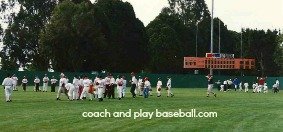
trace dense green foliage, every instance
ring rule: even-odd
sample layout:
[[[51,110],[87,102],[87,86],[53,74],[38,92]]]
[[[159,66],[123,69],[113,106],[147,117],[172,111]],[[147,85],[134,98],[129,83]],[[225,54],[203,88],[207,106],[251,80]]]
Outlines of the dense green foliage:
[[[121,100],[105,99],[104,102],[92,101],[68,101],[66,96],[62,96],[62,101],[56,101],[56,93],[50,93],[32,92],[33,87],[29,87],[27,92],[19,91],[13,93],[13,102],[9,103],[4,101],[4,94],[1,94],[0,109],[1,109],[0,122],[1,131],[5,132],[8,131],[91,131],[95,130],[104,131],[189,131],[282,131],[282,93],[276,94],[271,93],[265,94],[258,94],[238,92],[233,91],[225,93],[217,92],[218,97],[212,97],[206,98],[206,89],[172,89],[176,96],[167,98],[162,90],[162,96],[157,99],[155,91],[157,90],[153,88],[153,95],[146,99],[139,97],[135,99],[130,98],[130,92],[127,93],[127,97]],[[82,112],[101,112],[106,109],[110,112],[125,112],[132,108],[132,112],[137,112],[141,109],[148,112],[155,112],[156,109],[163,112],[174,112],[180,109],[187,112],[194,108],[199,112],[217,112],[217,118],[159,118],[153,117],[152,119],[144,118],[133,119],[133,115],[131,118],[82,118]],[[3,93],[3,88],[0,92]]]
[[[8,13],[1,19],[7,22],[8,26],[4,31],[0,30],[0,34],[3,38],[3,48],[0,54],[2,61],[2,69],[7,70],[15,70],[21,65],[25,66],[30,70],[47,70],[51,61],[55,71],[84,71],[84,72],[105,70],[115,72],[129,72],[133,71],[137,72],[144,71],[154,73],[186,73],[192,71],[183,69],[183,57],[190,56],[203,56],[210,51],[210,26],[211,19],[210,13],[204,0],[168,0],[169,6],[164,8],[158,16],[145,27],[141,21],[136,17],[133,7],[130,3],[119,0],[96,0],[93,4],[88,0],[52,0],[42,1],[20,0],[9,0],[1,3],[0,13]],[[270,30],[266,31],[254,29],[244,29],[242,34],[243,42],[241,47],[241,33],[229,30],[221,18],[214,18],[214,52],[219,52],[219,35],[221,43],[221,53],[235,54],[238,59],[241,55],[241,50],[244,58],[256,58],[256,68],[251,71],[242,71],[246,75],[282,75],[282,45],[280,45],[283,41],[276,30]],[[222,74],[239,75],[239,71],[221,71]],[[19,12],[11,12],[17,7],[19,7]]]

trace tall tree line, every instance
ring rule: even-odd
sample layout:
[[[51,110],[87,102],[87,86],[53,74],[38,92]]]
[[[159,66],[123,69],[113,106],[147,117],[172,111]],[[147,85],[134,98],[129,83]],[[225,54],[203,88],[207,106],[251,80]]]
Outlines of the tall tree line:
[[[198,57],[203,57],[206,53],[210,51],[210,29],[211,15],[204,0],[168,0],[169,7],[165,7],[155,19],[145,27],[141,21],[136,16],[133,8],[130,3],[119,0],[96,0],[93,4],[88,0],[48,0],[42,1],[20,0],[12,0],[1,3],[1,13],[5,12],[18,6],[19,13],[10,13],[7,17],[1,18],[6,20],[8,24],[8,28],[1,32],[4,46],[1,51],[2,65],[2,69],[9,70],[17,69],[20,64],[27,66],[29,70],[47,70],[50,61],[56,71],[87,71],[106,70],[114,72],[128,72],[133,71],[137,72],[144,71],[156,73],[186,73],[191,71],[183,68],[183,57],[188,56],[195,56],[197,51]],[[255,69],[251,71],[243,71],[248,75],[282,75],[282,44],[283,40],[276,30],[272,31],[270,30],[266,31],[254,29],[244,29],[242,34],[243,42],[243,56],[247,58],[255,58],[257,63]],[[228,30],[227,25],[219,18],[214,18],[214,51],[218,52],[219,34],[221,39],[221,53],[233,53],[236,57],[240,57],[241,53],[241,33]],[[223,74],[237,74],[241,71],[228,70],[230,71],[222,71]]]

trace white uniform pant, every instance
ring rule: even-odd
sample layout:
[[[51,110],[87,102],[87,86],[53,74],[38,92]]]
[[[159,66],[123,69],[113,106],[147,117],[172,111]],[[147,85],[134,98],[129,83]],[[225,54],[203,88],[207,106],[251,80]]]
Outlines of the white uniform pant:
[[[74,100],[78,99],[78,91],[79,87],[78,86],[76,87],[70,88],[68,94],[70,100]]]
[[[11,97],[13,89],[11,86],[5,86],[5,93],[6,101],[12,100],[11,99]]]
[[[247,89],[249,88],[245,86],[245,92],[248,92],[249,89]]]
[[[43,91],[47,91],[48,83],[43,83]]]
[[[118,98],[122,98],[123,96],[123,89],[125,89],[121,86],[118,86],[117,88]]]
[[[268,91],[268,87],[266,86],[265,85],[263,91],[264,89],[264,93],[267,93]]]
[[[214,93],[212,92],[213,86],[213,84],[208,84],[207,94]]]
[[[87,93],[88,95],[89,87],[84,87],[82,92],[80,96],[80,100],[81,99],[84,97],[86,97]]]
[[[122,87],[122,96],[125,97],[126,91],[126,87]]]
[[[13,83],[13,84],[12,88],[13,86],[12,90],[15,90],[13,91],[17,90],[17,86],[16,88],[17,84],[18,83]]]
[[[104,88],[102,88],[98,87],[97,90],[98,98],[103,98],[104,96]]]
[[[167,96],[170,96],[172,94],[171,89],[172,88],[167,86],[168,90],[167,91]]]
[[[66,89],[60,86],[59,85],[57,96],[57,98],[60,98],[61,93],[67,94],[66,95],[67,97],[68,95],[68,93],[66,91]]]
[[[220,91],[224,91],[224,85],[220,85]]]
[[[158,96],[162,95],[161,94],[161,86],[157,86],[157,97]],[[159,88],[160,90],[159,92],[158,90]]]
[[[258,87],[258,91],[256,92],[261,92],[263,87],[263,85],[259,85]]]

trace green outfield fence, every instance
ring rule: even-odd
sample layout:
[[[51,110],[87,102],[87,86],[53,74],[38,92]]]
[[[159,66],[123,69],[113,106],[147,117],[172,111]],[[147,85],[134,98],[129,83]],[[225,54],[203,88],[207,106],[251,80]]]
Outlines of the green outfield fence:
[[[207,81],[205,77],[205,75],[183,74],[154,74],[144,73],[140,73],[135,76],[138,78],[138,76],[144,77],[148,77],[150,80],[153,87],[155,87],[157,82],[157,78],[161,78],[164,86],[165,84],[166,86],[167,76],[170,76],[172,79],[172,87],[175,88],[203,88],[207,87]],[[33,71],[6,71],[0,70],[0,76],[1,82],[6,77],[7,73],[14,74],[18,77],[19,81],[18,80],[18,84],[21,84],[21,79],[22,81],[23,76],[26,76],[30,85],[34,85],[33,81],[37,75],[40,79],[42,84],[42,79],[46,73],[49,78],[53,76],[57,79],[59,80],[59,75],[60,77],[61,72],[55,72]],[[216,76],[218,75],[214,76],[214,81],[215,83],[218,79],[222,82],[226,79],[232,79],[236,77],[237,77],[243,82],[249,82],[249,83],[251,87],[251,83],[256,81],[256,77],[254,76],[240,76],[242,77],[234,76]],[[88,73],[68,72],[64,72],[65,76],[66,75],[71,81],[75,75],[79,76],[86,75],[90,77],[88,78],[94,79],[97,74],[93,73]],[[277,78],[282,84],[283,82],[283,77],[268,77],[267,80],[268,87],[271,88]],[[117,75],[122,75],[126,76],[126,80],[131,80],[130,73],[123,73],[121,74],[117,73],[113,73],[113,75],[116,79]],[[106,76],[106,74],[101,74],[102,76]]]

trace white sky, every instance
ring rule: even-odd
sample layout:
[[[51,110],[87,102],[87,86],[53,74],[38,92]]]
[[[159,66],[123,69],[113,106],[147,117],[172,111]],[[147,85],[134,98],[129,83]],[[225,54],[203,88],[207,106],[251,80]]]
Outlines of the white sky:
[[[214,0],[215,4],[214,17],[219,17],[228,27],[228,29],[236,31],[240,31],[242,26],[244,28],[262,29],[266,30],[267,29],[279,29],[283,30],[283,0],[226,0]],[[169,6],[167,0],[122,0],[127,1],[133,5],[137,17],[142,21],[143,21],[145,26],[157,16],[160,12],[163,7]],[[212,0],[205,0],[208,6],[209,10],[211,10],[211,4]]]

